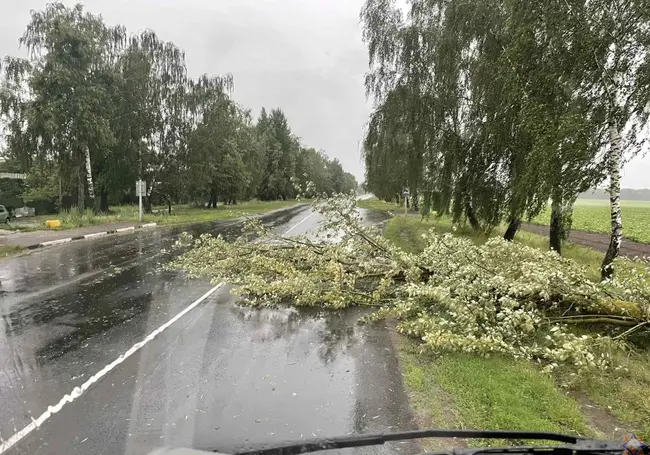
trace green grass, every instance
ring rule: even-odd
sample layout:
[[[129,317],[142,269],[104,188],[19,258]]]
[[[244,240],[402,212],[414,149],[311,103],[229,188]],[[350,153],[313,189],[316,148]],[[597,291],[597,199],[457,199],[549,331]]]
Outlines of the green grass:
[[[432,228],[439,233],[451,233],[469,238],[478,244],[485,242],[489,237],[473,230],[468,226],[458,226],[454,227],[449,217],[438,218],[432,215],[429,219],[424,219],[414,216],[397,216],[388,223],[384,234],[402,248],[410,252],[420,251],[425,245],[421,235]],[[563,245],[563,256],[572,259],[586,267],[589,277],[594,280],[600,280],[600,267],[604,254],[595,250],[575,244],[567,243]],[[547,237],[519,230],[516,235],[514,242],[542,249],[549,249]],[[500,236],[505,232],[505,226],[495,230],[491,235]]]
[[[610,233],[610,216],[609,201],[601,200],[578,200],[575,205],[573,216],[573,220],[572,229],[605,233]],[[650,201],[622,201],[622,216],[624,232],[624,236],[629,239],[650,244]],[[550,224],[550,206],[546,210],[532,221],[536,223],[546,225]]]
[[[395,216],[386,227],[385,235],[406,251],[412,252],[419,251],[425,246],[422,238],[422,234],[433,228],[439,233],[451,233],[472,239],[475,243],[480,244],[486,241],[489,237],[475,231],[468,226],[458,226],[454,227],[449,217],[438,218],[432,215],[429,219],[424,219],[414,216]],[[600,265],[603,260],[604,253],[593,249],[571,243],[565,243],[562,247],[562,255],[573,260],[586,267],[589,278],[595,281],[600,280]],[[548,250],[548,238],[543,236],[520,230],[515,237],[515,242],[541,249]],[[505,226],[493,231],[491,235],[500,236],[505,232]]]
[[[196,222],[207,222],[217,220],[235,218],[250,214],[258,214],[295,205],[301,202],[294,200],[285,201],[250,201],[231,206],[219,206],[215,209],[209,209],[187,205],[180,205],[172,206],[172,214],[169,215],[166,206],[153,207],[153,213],[143,215],[143,223],[155,222],[160,225],[182,224]],[[55,215],[47,215],[29,218],[17,223],[13,223],[10,227],[23,231],[32,231],[46,228],[44,224],[46,220],[61,220],[61,227],[56,229],[68,229],[119,222],[138,222],[138,206],[117,206],[111,207],[108,214],[96,214],[91,210],[80,211],[75,208]]]
[[[403,338],[399,348],[401,364],[404,370],[404,379],[415,406],[433,427],[505,430],[531,430],[594,435],[580,411],[577,402],[556,388],[552,378],[542,374],[530,364],[499,357],[483,358],[472,355],[451,353],[436,357],[419,353],[417,345],[413,341]],[[470,445],[475,446],[503,444],[503,441],[472,441]]]
[[[21,246],[11,245],[0,245],[0,258],[3,258],[15,255],[25,250],[25,248]]]
[[[380,212],[386,213],[390,212],[395,214],[404,213],[404,209],[403,205],[399,205],[395,203],[390,202],[386,202],[373,197],[374,198],[360,200],[356,203],[358,207],[372,210]]]
[[[412,393],[414,405],[419,414],[425,413],[435,425],[454,427],[506,428],[563,431],[571,431],[583,434],[597,433],[598,437],[615,437],[620,435],[604,434],[588,427],[575,401],[554,385],[554,380],[565,384],[567,378],[545,376],[530,364],[500,357],[487,359],[461,354],[446,354],[437,358],[417,355],[414,342],[405,342],[400,349],[406,384]],[[647,441],[650,436],[650,350],[638,350],[619,360],[627,368],[623,371],[573,378],[573,391],[583,394],[599,407],[594,413],[611,417],[626,433],[635,432]],[[424,246],[421,234],[433,227],[440,233],[449,232],[467,237],[478,243],[484,242],[488,237],[476,233],[466,226],[454,230],[449,218],[422,220],[417,217],[396,216],[389,221],[385,231],[386,236],[407,251],[421,251]],[[602,253],[575,245],[568,245],[563,249],[564,256],[569,257],[586,266],[588,273],[597,281]],[[518,232],[515,241],[539,248],[548,249],[548,238],[525,232]],[[442,416],[439,409],[452,408]],[[494,235],[501,235],[503,230],[497,230]]]
[[[626,427],[624,433],[635,432],[643,441],[650,441],[650,351],[634,351],[627,357],[619,359],[621,364],[625,365],[626,370],[619,372],[600,375],[587,375],[580,377],[576,387],[585,393],[595,403],[618,419]]]

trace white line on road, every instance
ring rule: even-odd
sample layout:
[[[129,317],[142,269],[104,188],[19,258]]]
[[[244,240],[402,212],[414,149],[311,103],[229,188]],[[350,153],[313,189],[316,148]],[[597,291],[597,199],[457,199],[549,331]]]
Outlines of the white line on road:
[[[299,222],[284,233],[283,235],[285,235],[289,233],[297,227],[299,226],[316,213],[314,212],[311,213]]]
[[[95,383],[101,379],[117,366],[143,347],[161,333],[206,299],[222,286],[223,282],[213,287],[202,296],[179,313],[173,318],[152,332],[145,338],[131,347],[130,349],[90,378],[80,386],[76,387],[70,394],[66,394],[55,406],[49,406],[47,410],[36,419],[32,418],[32,422],[22,429],[0,444],[0,454],[4,453],[21,440],[44,423],[51,417],[62,409],[64,405],[72,402],[79,397]]]
[[[64,405],[72,402],[78,398],[94,384],[104,377],[112,370],[136,352],[177,321],[220,288],[223,286],[223,282],[213,287],[198,299],[187,307],[173,318],[152,332],[140,342],[134,345],[122,355],[90,378],[80,386],[76,387],[71,393],[66,395],[54,406],[49,406],[47,410],[36,419],[32,418],[32,422],[6,440],[0,443],[0,455],[4,453],[33,431],[37,429],[51,417],[62,409]],[[315,212],[312,213],[290,228],[285,234],[290,232],[312,216]]]

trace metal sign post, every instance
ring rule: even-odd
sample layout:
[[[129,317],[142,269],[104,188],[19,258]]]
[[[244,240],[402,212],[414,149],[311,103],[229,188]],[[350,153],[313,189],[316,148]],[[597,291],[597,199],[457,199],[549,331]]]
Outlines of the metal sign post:
[[[142,198],[146,193],[146,181],[141,180],[137,180],[139,181],[136,181],[136,194],[139,198],[139,221],[142,222],[143,220],[143,207]]]

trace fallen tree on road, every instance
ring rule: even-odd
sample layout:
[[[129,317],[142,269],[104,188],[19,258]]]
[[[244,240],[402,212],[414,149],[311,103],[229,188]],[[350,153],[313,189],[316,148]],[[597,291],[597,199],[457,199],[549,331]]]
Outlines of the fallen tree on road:
[[[500,354],[543,363],[548,371],[563,365],[580,369],[618,367],[612,364],[613,351],[629,347],[628,338],[650,326],[650,277],[647,269],[625,265],[615,280],[597,284],[588,279],[583,267],[550,251],[544,251],[495,238],[480,246],[452,234],[440,235],[432,230],[426,234],[424,251],[414,254],[402,251],[381,235],[379,229],[363,225],[353,198],[342,195],[314,202],[314,208],[324,215],[324,221],[317,232],[309,236],[284,237],[266,228],[257,220],[248,221],[240,238],[231,243],[219,237],[183,238],[181,244],[191,243],[193,247],[175,261],[173,266],[184,270],[191,276],[231,282],[246,305],[276,305],[281,302],[299,306],[320,306],[336,309],[357,305],[378,307],[373,317],[397,316],[399,331],[421,340],[423,348],[435,352],[454,351],[471,352],[483,355]],[[576,332],[575,325],[589,325],[589,332]],[[252,236],[263,237],[264,241],[250,242]]]

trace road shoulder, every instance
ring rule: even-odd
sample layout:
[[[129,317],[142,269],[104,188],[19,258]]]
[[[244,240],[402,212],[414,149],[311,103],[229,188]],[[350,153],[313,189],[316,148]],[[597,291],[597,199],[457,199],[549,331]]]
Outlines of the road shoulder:
[[[33,249],[71,242],[71,241],[99,237],[116,233],[128,232],[140,229],[156,227],[156,223],[141,223],[124,222],[120,223],[112,223],[64,230],[20,232],[13,233],[0,237],[0,244],[8,246],[21,247],[29,249]]]

